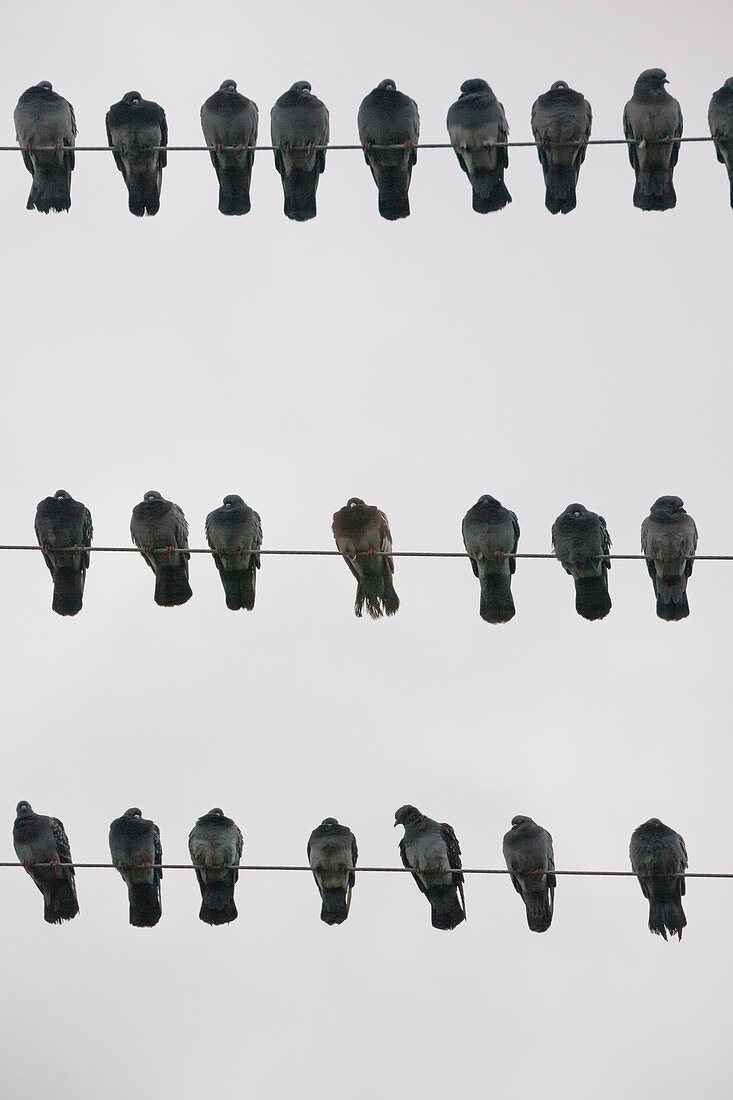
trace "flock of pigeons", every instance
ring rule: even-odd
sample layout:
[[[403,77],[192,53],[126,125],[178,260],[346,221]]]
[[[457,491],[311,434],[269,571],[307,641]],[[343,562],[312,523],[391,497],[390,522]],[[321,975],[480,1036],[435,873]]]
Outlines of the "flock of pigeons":
[[[683,127],[680,105],[665,89],[666,75],[662,69],[648,69],[639,76],[623,114],[624,132],[636,181],[633,204],[643,210],[667,210],[677,205],[673,181]],[[387,78],[365,97],[358,111],[359,139],[379,192],[379,214],[390,221],[409,216],[409,188],[419,141],[418,105]],[[69,210],[76,130],[73,106],[43,81],[22,93],[14,114],[17,139],[33,181],[27,206],[43,212]],[[329,112],[307,81],[298,81],[277,100],[271,111],[271,136],[276,168],[282,178],[285,216],[298,222],[316,217],[316,192],[329,141]],[[485,80],[472,78],[461,85],[461,95],[447,113],[448,133],[460,165],[471,183],[474,210],[484,214],[504,208],[512,200],[503,179],[508,163],[508,127],[504,109]],[[549,212],[567,214],[576,207],[576,187],[591,131],[592,115],[589,101],[563,81],[556,81],[532,106],[531,125],[546,184],[546,205]],[[168,132],[164,108],[131,90],[110,108],[105,120],[108,141],[129,193],[129,211],[137,216],[158,213],[163,170],[167,162]],[[250,211],[250,185],[258,128],[257,104],[238,92],[236,82],[228,79],[200,108],[203,132],[219,182],[219,210],[226,215],[241,215]],[[718,160],[727,167],[733,207],[733,76],[711,98],[708,120]]]
[[[395,824],[405,828],[399,847],[401,859],[430,905],[432,927],[449,931],[467,919],[460,847],[452,826],[430,819],[409,803],[395,811]],[[649,903],[649,930],[667,939],[667,932],[680,937],[687,922],[682,905],[688,861],[683,837],[654,817],[633,831],[630,846],[631,866]],[[19,802],[12,836],[17,857],[44,896],[44,919],[51,924],[73,919],[79,911],[69,840],[60,819],[35,813],[27,801]],[[234,821],[216,807],[198,819],[189,836],[189,850],[201,891],[200,919],[211,925],[222,925],[237,919],[234,891],[243,851],[243,835]],[[161,918],[162,845],[158,826],[133,807],[111,823],[109,837],[111,859],[128,887],[130,925],[153,927]],[[552,921],[556,880],[552,836],[528,816],[517,815],[503,839],[503,852],[513,885],[524,902],[528,927],[536,933],[547,931]],[[329,816],[312,832],[307,845],[308,860],[321,896],[321,920],[329,925],[342,924],[348,918],[358,856],[357,842],[351,830]]]

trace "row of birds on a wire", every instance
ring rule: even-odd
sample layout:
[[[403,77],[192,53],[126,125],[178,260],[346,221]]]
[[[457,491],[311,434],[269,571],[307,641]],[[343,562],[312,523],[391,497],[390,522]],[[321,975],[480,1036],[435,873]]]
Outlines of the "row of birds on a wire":
[[[365,608],[371,618],[394,615],[401,606],[393,582],[394,564],[392,538],[387,517],[379,508],[353,496],[333,515],[332,530],[336,545],[357,583],[354,612],[360,618]],[[473,572],[480,584],[480,617],[491,624],[506,623],[516,615],[511,586],[515,570],[520,530],[516,514],[486,493],[468,510],[462,522],[463,541]],[[657,616],[666,621],[678,621],[689,615],[687,583],[693,568],[698,536],[696,525],[678,496],[663,496],[655,501],[641,528],[641,545],[656,597]],[[63,616],[74,616],[81,610],[93,532],[91,511],[63,489],[38,503],[34,530],[53,580],[52,610]],[[611,541],[604,517],[574,502],[559,515],[552,526],[552,547],[557,558],[574,581],[577,614],[590,621],[604,618],[612,608],[608,581]],[[132,509],[131,538],[155,575],[155,603],[164,607],[181,606],[192,597],[189,575],[188,525],[182,508],[153,489]],[[261,562],[262,528],[259,514],[234,493],[206,517],[205,534],[224,588],[226,605],[230,610],[254,609],[257,571]]]
[[[396,810],[394,824],[405,829],[399,844],[400,858],[430,905],[432,927],[450,931],[467,919],[460,845],[451,825],[431,819],[409,803]],[[681,937],[687,922],[682,905],[688,861],[683,837],[654,817],[633,831],[629,851],[632,868],[649,903],[649,930],[667,939],[667,933]],[[73,919],[79,911],[71,847],[60,819],[35,813],[27,801],[18,803],[12,837],[17,857],[44,896],[44,919],[51,924]],[[234,896],[243,850],[243,836],[237,824],[216,807],[198,819],[189,836],[188,847],[201,892],[200,920],[213,926],[231,923],[238,916]],[[110,858],[127,885],[131,926],[154,927],[161,918],[162,847],[159,827],[135,806],[111,823],[109,834]],[[516,815],[503,839],[503,853],[512,883],[524,902],[529,930],[544,933],[552,923],[556,882],[552,835],[526,815]],[[341,924],[348,918],[359,852],[353,831],[329,816],[312,832],[307,843],[307,858],[321,897],[321,920],[328,925]]]
[[[633,204],[643,210],[667,210],[677,205],[672,174],[678,159],[683,120],[679,102],[665,90],[666,74],[662,69],[648,69],[640,75],[623,113],[624,133],[636,179]],[[417,103],[386,78],[362,100],[357,117],[359,139],[378,190],[378,211],[384,219],[396,220],[410,215],[409,188],[419,142],[420,123]],[[77,129],[73,107],[44,80],[22,93],[14,114],[16,135],[33,182],[26,207],[44,212],[68,210]],[[285,216],[298,222],[316,217],[316,192],[330,137],[328,109],[305,81],[297,81],[276,101],[271,111],[271,137],[276,168],[282,179]],[[480,214],[501,210],[512,200],[503,178],[508,165],[508,125],[504,109],[485,79],[469,79],[462,84],[460,96],[447,113],[449,140],[471,185],[473,209]],[[564,81],[557,81],[532,105],[531,126],[545,180],[547,208],[552,213],[568,213],[576,207],[576,188],[591,132],[592,114],[590,103]],[[163,169],[167,163],[168,130],[164,108],[132,90],[110,108],[105,118],[108,142],[128,191],[130,212],[138,217],[159,211]],[[257,104],[239,92],[235,80],[226,80],[201,108],[201,127],[219,183],[219,211],[227,216],[249,213],[251,176],[258,131]],[[711,96],[708,121],[718,160],[727,167],[733,207],[733,76]]]

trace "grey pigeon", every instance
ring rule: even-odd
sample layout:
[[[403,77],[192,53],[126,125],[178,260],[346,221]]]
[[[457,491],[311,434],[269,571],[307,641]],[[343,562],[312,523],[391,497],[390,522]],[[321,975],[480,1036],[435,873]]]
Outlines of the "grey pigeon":
[[[691,576],[698,537],[695,521],[685,511],[682,499],[676,496],[662,496],[651,506],[650,515],[643,521],[641,529],[641,547],[645,557],[657,600],[657,616],[665,621],[677,621],[689,615],[689,607],[686,590],[687,579]]]
[[[644,896],[649,902],[649,930],[667,940],[667,931],[681,940],[683,930],[687,923],[681,899],[685,892],[684,871],[689,863],[683,838],[657,818],[652,818],[633,831],[630,844],[630,857],[632,868],[640,883]]]
[[[474,575],[479,579],[481,588],[480,617],[490,623],[507,623],[516,613],[511,591],[511,578],[516,568],[516,554],[520,530],[516,514],[504,507],[492,496],[485,494],[467,512],[462,523],[462,530],[464,545],[469,556]]]
[[[408,195],[412,170],[417,161],[417,148],[419,137],[419,115],[417,105],[410,97],[398,91],[393,80],[385,79],[363,99],[358,112],[358,130],[366,161],[370,168],[379,192],[379,213],[386,220],[396,220],[410,215]],[[374,148],[393,145],[401,147],[396,149]]]
[[[547,92],[539,96],[532,107],[531,124],[544,177],[546,190],[545,205],[552,214],[567,214],[576,208],[576,191],[580,169],[585,158],[592,122],[591,106],[581,93],[573,90],[563,81],[555,81]]]
[[[137,927],[154,927],[160,919],[161,911],[162,849],[159,828],[153,821],[144,819],[140,808],[129,808],[123,816],[112,821],[109,832],[109,845],[112,862],[119,871],[128,888],[130,924]]]
[[[629,142],[628,151],[631,164],[636,174],[636,182],[633,201],[635,206],[645,211],[662,211],[676,207],[676,196],[673,184],[673,171],[678,159],[683,123],[681,108],[677,100],[665,91],[666,73],[660,69],[651,69],[643,72],[636,81],[632,98],[625,106],[623,117],[624,133]]]
[[[508,166],[508,148],[503,143],[507,142],[509,130],[503,106],[497,99],[488,83],[481,79],[469,79],[461,85],[461,95],[448,111],[447,124],[450,140],[462,169],[467,174],[472,187],[474,212],[485,213],[501,210],[512,201],[504,182],[504,171]]]
[[[227,607],[232,610],[243,609],[253,610],[255,600],[256,571],[260,566],[259,550],[262,542],[262,529],[259,515],[237,495],[228,495],[223,500],[223,506],[212,511],[206,518],[206,538],[211,549],[215,551],[213,557],[224,587]]]
[[[250,183],[255,154],[251,147],[256,146],[258,129],[258,109],[255,103],[237,91],[237,83],[233,80],[225,80],[220,86],[219,90],[207,99],[201,108],[201,123],[206,143],[210,148],[210,155],[219,183],[219,211],[225,215],[242,215],[250,212]]]
[[[281,177],[284,195],[284,214],[292,220],[305,221],[316,217],[316,193],[320,174],[325,170],[326,150],[317,146],[326,146],[329,141],[329,113],[324,103],[311,93],[311,84],[306,81],[298,81],[276,101],[271,111],[271,138],[274,149],[275,166]]]
[[[192,594],[188,578],[189,571],[188,526],[183,511],[178,505],[167,500],[157,491],[148,491],[141,502],[133,508],[131,523],[131,534],[133,543],[140,548],[141,554],[153,570],[156,579],[154,599],[159,606],[178,606],[190,599]]]
[[[576,609],[579,615],[591,621],[604,618],[611,609],[607,574],[612,564],[607,556],[610,552],[611,542],[604,518],[578,504],[570,504],[556,520],[552,528],[552,543],[555,554],[565,570],[574,578],[576,593]]]
[[[399,607],[399,600],[393,585],[394,561],[392,555],[392,539],[386,515],[375,506],[368,506],[361,498],[350,498],[346,505],[333,515],[332,530],[337,547],[357,581],[357,590],[354,608],[356,617],[361,617],[365,603],[369,616],[375,619],[385,614],[389,616],[395,614]]]
[[[44,920],[51,924],[73,919],[79,911],[75,883],[75,875],[69,843],[62,822],[57,818],[35,814],[27,801],[22,801],[17,804],[13,835],[14,847],[18,858],[44,896]]]
[[[425,894],[431,906],[431,922],[433,927],[445,930],[453,929],[466,918],[459,843],[451,826],[428,818],[412,805],[404,805],[395,812],[395,826],[402,824],[405,832],[399,846],[403,866],[410,870],[421,892]]]
[[[155,215],[159,210],[163,168],[167,165],[167,152],[159,147],[168,145],[168,132],[165,112],[159,104],[143,99],[138,91],[130,91],[124,95],[121,101],[111,106],[106,116],[106,129],[108,142],[113,151],[114,160],[124,179],[129,195],[129,210],[134,216]]]
[[[26,207],[46,213],[50,211],[68,211],[71,204],[71,175],[75,162],[74,146],[77,130],[73,107],[67,100],[53,91],[51,82],[43,81],[24,92],[20,97],[14,113],[17,142],[23,147],[23,162],[34,178]]]
[[[733,77],[726,80],[721,88],[714,92],[709,105],[708,120],[718,161],[725,164],[730,182],[730,203],[733,208]]]
[[[202,921],[211,925],[221,925],[235,920],[238,915],[234,899],[234,888],[238,878],[238,866],[241,860],[243,848],[243,836],[233,820],[225,816],[220,808],[214,808],[198,819],[189,836],[189,850],[201,891],[202,901],[199,917]]]
[[[355,880],[355,871],[358,855],[356,839],[350,829],[331,817],[327,817],[311,834],[307,847],[308,860],[322,899],[321,920],[328,925],[341,924],[347,919],[351,901],[351,895]]]
[[[529,816],[517,815],[511,821],[512,828],[503,837],[503,852],[513,885],[524,901],[529,929],[540,934],[548,929],[552,921],[556,880],[552,838],[549,832],[534,822]]]
[[[52,608],[58,615],[71,616],[81,611],[86,572],[90,563],[90,554],[87,548],[91,545],[93,532],[91,515],[88,509],[64,490],[60,489],[51,497],[47,497],[38,504],[35,519],[35,532],[45,560],[51,573],[54,585]],[[78,546],[79,549],[58,549]]]

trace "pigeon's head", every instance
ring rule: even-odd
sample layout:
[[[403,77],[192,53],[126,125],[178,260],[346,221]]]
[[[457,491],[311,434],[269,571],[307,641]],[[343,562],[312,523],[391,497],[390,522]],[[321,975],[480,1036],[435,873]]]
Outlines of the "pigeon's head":
[[[38,90],[47,91],[52,91],[52,86],[51,82],[47,81],[41,81],[35,86]]]
[[[550,91],[562,91],[569,90],[569,86],[566,81],[559,80],[554,82],[551,86]]]
[[[244,505],[244,502],[240,495],[233,494],[223,497],[223,506],[228,509],[236,506],[240,506]]]
[[[145,493],[143,499],[145,502],[149,502],[162,501],[163,499],[162,495],[158,491],[150,490]]]
[[[394,92],[396,91],[396,84],[394,80],[390,79],[383,79],[377,86],[376,90]]]
[[[587,513],[587,509],[581,504],[577,503],[569,504],[564,512],[564,515],[571,517],[575,519],[579,519]]]
[[[459,89],[463,95],[478,94],[486,94],[492,91],[489,85],[485,80],[478,78],[474,78],[464,81]]]
[[[222,808],[215,807],[210,810],[206,816],[222,817],[224,816]]]
[[[733,76],[725,80],[723,87],[732,91],[733,91]]]
[[[394,826],[402,825],[406,827],[419,821],[422,815],[418,809],[412,805],[407,804],[400,807],[396,812]]]
[[[365,507],[365,502],[360,498],[350,498],[347,502],[346,508],[359,507]]]
[[[525,815],[515,815],[511,820],[512,827],[516,827],[520,826],[524,824],[535,824],[532,818]]]
[[[664,85],[668,83],[666,72],[659,68],[652,68],[641,73],[636,82],[635,86],[635,90],[652,91],[663,91]]]
[[[29,802],[22,800],[16,805],[16,816],[21,817],[28,816],[33,814],[32,808]]]
[[[133,90],[124,94],[122,102],[129,106],[130,105],[139,105],[143,99],[141,95],[138,91]]]
[[[654,817],[644,823],[644,825],[640,827],[646,830],[660,831],[665,830],[668,828],[662,822],[659,818]]]
[[[72,499],[71,495],[67,491],[60,489],[55,492],[54,497],[57,500],[68,500]]]
[[[141,808],[133,807],[126,810],[123,816],[127,818],[142,818],[142,813]]]
[[[337,826],[339,823],[337,819],[333,817],[327,817],[321,822],[321,826],[326,827]]]
[[[297,81],[291,86],[290,91],[305,95],[311,93],[311,84],[307,81]]]
[[[227,92],[228,91],[237,91],[237,82],[231,79],[226,79],[220,86],[219,91]]]
[[[658,514],[673,515],[685,512],[682,499],[676,496],[669,495],[660,497],[655,501],[650,510],[652,514]]]
[[[495,498],[489,494],[483,494],[479,499],[478,503],[486,505],[501,506],[499,501]]]

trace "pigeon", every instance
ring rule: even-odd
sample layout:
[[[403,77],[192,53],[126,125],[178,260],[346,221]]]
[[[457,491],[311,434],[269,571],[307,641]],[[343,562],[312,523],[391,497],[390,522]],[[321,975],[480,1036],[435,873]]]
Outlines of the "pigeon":
[[[108,142],[113,151],[114,160],[123,177],[129,193],[129,210],[134,216],[155,215],[159,212],[162,171],[167,163],[167,151],[159,148],[168,144],[168,133],[165,112],[159,104],[143,99],[138,91],[130,91],[117,103],[111,106],[106,116],[106,129]]]
[[[462,169],[468,176],[473,192],[473,210],[482,214],[503,209],[512,199],[504,183],[504,171],[508,166],[508,148],[501,144],[507,141],[509,131],[503,106],[497,99],[488,83],[481,79],[469,79],[461,85],[461,95],[448,111],[447,124],[450,140]]]
[[[576,594],[576,610],[579,615],[591,621],[604,618],[611,609],[607,573],[611,566],[608,556],[611,545],[611,541],[604,518],[578,504],[570,504],[556,520],[552,528],[552,543],[555,554],[564,568],[574,579]]]
[[[393,80],[385,79],[363,99],[358,112],[358,130],[366,161],[370,168],[379,192],[379,214],[387,220],[395,220],[409,216],[410,210],[408,194],[412,170],[417,161],[417,147],[419,136],[419,117],[417,105],[410,97],[398,91]],[[374,146],[400,146],[396,149],[373,148]]]
[[[237,83],[233,80],[225,80],[220,86],[219,90],[207,99],[201,108],[201,123],[206,143],[210,148],[210,156],[219,181],[219,211],[225,215],[242,215],[250,212],[250,183],[255,154],[251,147],[256,146],[258,129],[258,109],[255,103],[237,91]]]
[[[512,828],[503,837],[503,852],[513,885],[524,901],[528,925],[531,931],[541,933],[548,929],[552,921],[556,881],[552,838],[549,832],[534,822],[529,816],[517,815],[511,821]]]
[[[73,107],[66,99],[54,92],[50,82],[43,81],[24,92],[20,97],[14,113],[17,142],[23,147],[23,162],[33,178],[26,209],[36,209],[42,213],[68,211],[71,204],[71,175],[75,162],[74,146],[77,130]]]
[[[726,80],[721,88],[714,92],[710,102],[708,116],[709,126],[715,148],[718,161],[725,164],[730,182],[730,203],[733,208],[733,77]]]
[[[639,880],[644,897],[649,900],[649,930],[667,940],[667,931],[681,940],[683,930],[687,923],[681,900],[685,892],[685,882],[684,871],[688,864],[687,854],[683,838],[657,818],[652,818],[634,830],[631,838],[629,854],[633,871]]]
[[[381,617],[383,613],[389,616],[395,614],[399,607],[399,599],[393,586],[394,561],[392,555],[392,539],[387,518],[376,506],[368,506],[361,498],[350,498],[345,506],[333,515],[332,530],[337,547],[357,581],[357,590],[354,608],[356,617],[361,617],[365,603],[369,615],[374,619]]]
[[[581,93],[573,90],[563,81],[555,81],[547,92],[539,96],[533,105],[531,115],[532,130],[544,176],[546,192],[545,206],[553,214],[571,212],[576,206],[576,189],[581,166],[585,158],[592,121],[591,106]]]
[[[75,883],[75,875],[69,843],[63,824],[58,818],[35,814],[27,801],[20,801],[17,806],[12,836],[17,857],[44,896],[44,921],[54,924],[74,918],[79,912]]]
[[[35,532],[44,557],[52,576],[54,586],[52,608],[58,615],[71,616],[81,611],[86,572],[90,563],[90,554],[87,548],[91,546],[93,532],[91,515],[88,509],[63,489],[58,489],[53,497],[47,497],[38,504],[35,521]],[[59,549],[73,547],[79,549]]]
[[[649,211],[662,211],[676,207],[676,196],[673,184],[673,171],[678,159],[683,123],[681,109],[677,100],[666,92],[664,85],[668,83],[665,72],[659,68],[643,71],[636,82],[632,98],[625,106],[623,117],[624,133],[629,142],[628,151],[631,164],[636,174],[636,183],[633,202],[636,207]]]
[[[189,850],[201,891],[202,901],[199,916],[200,920],[211,925],[221,925],[235,920],[238,915],[234,899],[234,888],[238,878],[238,866],[241,860],[243,848],[243,837],[236,823],[224,815],[220,808],[214,808],[198,819],[189,836]]]
[[[232,610],[243,609],[253,610],[255,600],[256,571],[260,566],[259,550],[262,542],[262,529],[259,515],[237,495],[229,495],[223,498],[223,506],[209,513],[206,519],[206,537],[209,545],[214,552],[213,557],[224,587],[227,607]]]
[[[128,888],[130,925],[138,927],[154,927],[161,918],[161,900],[160,881],[162,877],[162,849],[159,828],[153,821],[144,819],[140,808],[129,808],[124,815],[112,821],[109,832],[109,845],[112,862],[119,871]]]
[[[395,812],[395,826],[402,824],[405,832],[399,846],[402,864],[411,871],[420,890],[426,895],[431,907],[431,922],[433,927],[445,930],[451,930],[466,919],[464,892],[459,843],[451,826],[428,818],[412,805],[404,805]]]
[[[667,621],[677,621],[689,615],[689,607],[686,590],[687,579],[691,576],[698,537],[695,521],[685,511],[682,499],[676,496],[662,496],[651,506],[650,515],[644,519],[641,529],[641,549],[645,556],[657,600],[657,617]]]
[[[311,83],[297,80],[276,102],[271,111],[271,138],[274,149],[275,166],[281,177],[284,195],[284,214],[293,221],[305,221],[316,217],[316,193],[319,177],[325,168],[326,149],[317,147],[328,145],[330,133],[329,126],[329,113],[324,103],[311,93]]]
[[[336,818],[328,817],[311,833],[307,847],[308,860],[322,899],[321,920],[328,925],[341,924],[347,919],[351,901],[351,895],[355,880],[355,867],[359,856],[355,837],[349,828],[339,823]]]
[[[188,526],[182,509],[176,504],[164,499],[158,491],[147,491],[142,502],[135,506],[132,513],[131,528],[132,541],[137,546],[155,574],[155,602],[161,606],[178,606],[190,599],[192,595],[189,580]]]
[[[520,530],[516,514],[505,508],[492,496],[485,494],[467,512],[462,523],[462,530],[464,545],[469,556],[473,573],[481,582],[480,617],[490,623],[507,623],[516,613],[511,591],[511,579],[516,567],[516,554]]]

